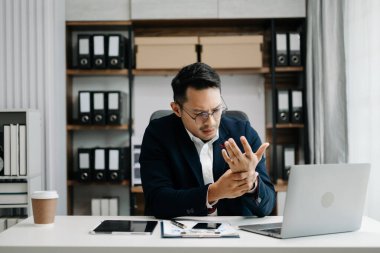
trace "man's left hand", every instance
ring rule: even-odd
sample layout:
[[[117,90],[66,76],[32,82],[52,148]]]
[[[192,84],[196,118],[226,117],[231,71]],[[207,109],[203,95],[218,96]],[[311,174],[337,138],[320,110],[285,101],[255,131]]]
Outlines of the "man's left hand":
[[[235,141],[231,138],[227,140],[224,144],[226,148],[222,150],[222,154],[224,159],[228,164],[230,169],[234,172],[255,172],[256,167],[262,158],[265,152],[269,145],[269,143],[263,143],[255,153],[253,153],[250,145],[245,137],[241,135],[240,139],[244,149],[244,153],[241,152]]]

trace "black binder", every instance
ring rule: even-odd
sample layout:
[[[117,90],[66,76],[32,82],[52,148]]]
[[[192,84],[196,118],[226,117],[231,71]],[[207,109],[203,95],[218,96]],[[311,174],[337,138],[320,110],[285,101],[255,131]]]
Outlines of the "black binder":
[[[3,176],[4,174],[4,136],[3,132],[0,132],[0,176]]]
[[[77,155],[78,161],[78,170],[77,178],[79,181],[83,181],[86,182],[91,180],[91,171],[93,159],[92,154],[92,149],[84,148],[79,148],[78,151],[78,157]]]
[[[289,33],[289,65],[294,66],[300,66],[301,64],[301,47],[300,34],[298,33]]]
[[[107,153],[105,148],[94,148],[93,152],[94,164],[92,173],[92,177],[94,181],[105,181],[106,179],[106,171],[107,157]]]
[[[101,91],[96,91],[91,93],[92,96],[91,100],[92,100],[91,106],[92,114],[92,123],[95,124],[104,125],[106,122],[106,93]]]
[[[289,121],[289,91],[287,90],[277,90],[277,123],[288,123]]]
[[[282,176],[283,180],[288,180],[290,172],[290,169],[292,165],[295,165],[295,146],[293,145],[285,145],[283,148],[283,171]]]
[[[107,46],[106,48],[107,39],[107,35],[95,34],[92,36],[93,44],[93,68],[96,69],[105,69],[106,67],[106,52]]]
[[[89,91],[79,91],[78,97],[79,97],[78,109],[79,123],[84,124],[91,124],[92,120],[91,108],[92,104],[91,92]]]
[[[292,90],[291,93],[291,122],[294,123],[302,123],[304,119],[303,114],[303,94],[301,90]]]
[[[78,38],[78,45],[77,43],[78,48],[77,52],[78,60],[78,68],[81,69],[89,69],[93,66],[91,65],[92,57],[92,42],[91,35],[85,34],[79,34],[77,40]]]
[[[287,34],[285,33],[277,33],[276,36],[276,65],[279,66],[287,66],[288,64],[288,43]]]
[[[119,91],[109,91],[107,94],[107,124],[115,125],[120,124],[126,123],[128,118],[127,113],[128,115],[128,98],[127,94],[124,93]]]
[[[107,148],[108,156],[107,177],[108,181],[116,182],[114,181],[120,181],[127,178],[128,174],[127,171],[130,171],[126,168],[128,168],[129,154],[128,148]]]
[[[127,39],[123,36],[119,34],[112,34],[108,35],[108,65],[107,63],[108,68],[113,69],[121,69],[126,67],[126,57]]]

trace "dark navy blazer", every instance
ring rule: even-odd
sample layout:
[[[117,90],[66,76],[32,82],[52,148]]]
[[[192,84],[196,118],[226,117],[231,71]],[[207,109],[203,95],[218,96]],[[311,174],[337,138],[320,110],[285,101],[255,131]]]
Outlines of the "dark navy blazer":
[[[174,114],[151,121],[145,132],[142,144],[140,158],[142,183],[145,199],[145,213],[160,218],[170,218],[180,216],[207,216],[206,200],[208,185],[204,185],[200,160],[198,153],[194,144],[186,131],[181,119]],[[240,197],[232,199],[220,199],[216,206],[219,215],[232,216],[264,216],[270,214],[275,204],[275,193],[274,188],[267,174],[265,164],[264,156],[255,170],[259,173],[259,185],[257,194],[247,193]],[[228,169],[228,165],[224,160],[221,153],[223,142],[232,137],[244,153],[240,140],[240,136],[245,136],[250,144],[254,153],[260,147],[261,141],[257,133],[250,125],[249,121],[241,121],[223,116],[219,128],[219,138],[213,144],[213,174],[215,183]]]

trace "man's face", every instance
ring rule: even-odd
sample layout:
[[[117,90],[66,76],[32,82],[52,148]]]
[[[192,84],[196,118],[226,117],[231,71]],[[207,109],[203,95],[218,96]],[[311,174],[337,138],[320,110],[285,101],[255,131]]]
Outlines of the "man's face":
[[[178,104],[172,103],[172,107],[176,114],[181,117],[183,123],[187,130],[191,132],[195,136],[205,141],[211,140],[216,134],[219,127],[221,117],[221,113],[224,107],[224,104],[221,97],[220,90],[217,88],[210,88],[199,90],[189,87],[186,92],[187,101],[183,104],[181,109]],[[207,113],[212,114],[213,112],[213,116],[207,114]]]

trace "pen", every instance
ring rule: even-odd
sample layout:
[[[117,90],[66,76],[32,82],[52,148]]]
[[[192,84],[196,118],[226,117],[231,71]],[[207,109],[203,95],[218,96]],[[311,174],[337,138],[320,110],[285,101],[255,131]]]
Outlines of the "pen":
[[[182,229],[186,229],[186,225],[183,224],[177,221],[173,220],[171,220],[171,224],[172,224]]]

